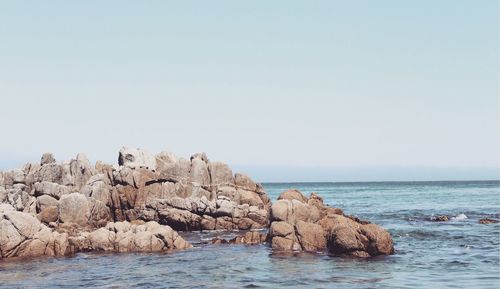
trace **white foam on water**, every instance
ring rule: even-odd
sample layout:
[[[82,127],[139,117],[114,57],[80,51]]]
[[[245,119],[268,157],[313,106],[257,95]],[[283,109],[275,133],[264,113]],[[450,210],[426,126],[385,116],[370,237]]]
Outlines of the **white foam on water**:
[[[456,216],[451,218],[451,220],[457,221],[461,221],[469,218],[464,214],[462,213]]]

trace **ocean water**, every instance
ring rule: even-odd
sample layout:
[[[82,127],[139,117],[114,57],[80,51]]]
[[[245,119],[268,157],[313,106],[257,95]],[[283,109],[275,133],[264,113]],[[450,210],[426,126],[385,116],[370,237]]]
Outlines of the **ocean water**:
[[[296,188],[307,194],[318,191],[327,204],[344,209],[347,214],[353,214],[381,225],[390,231],[394,239],[396,253],[390,256],[362,259],[333,257],[325,254],[297,254],[286,256],[273,254],[266,245],[202,245],[203,241],[211,238],[215,233],[190,233],[185,235],[187,239],[198,245],[192,249],[175,253],[135,254],[78,254],[73,257],[49,258],[38,258],[27,261],[15,260],[0,261],[0,288],[169,288],[384,288],[500,288],[500,224],[481,225],[478,220],[485,217],[500,218],[500,190],[498,181],[486,182],[421,182],[389,183],[305,183],[263,184],[273,200],[285,189]],[[430,222],[429,217],[444,214],[455,216],[466,215],[448,222]],[[223,237],[231,237],[232,233],[225,233]]]

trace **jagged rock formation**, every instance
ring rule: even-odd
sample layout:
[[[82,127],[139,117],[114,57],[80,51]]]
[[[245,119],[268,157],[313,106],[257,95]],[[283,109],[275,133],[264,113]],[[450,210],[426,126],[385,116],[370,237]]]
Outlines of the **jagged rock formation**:
[[[324,205],[322,199],[314,193],[308,198],[295,190],[282,192],[277,202],[273,204],[271,212],[271,222],[268,239],[273,249],[279,251],[321,251],[326,250],[335,255],[347,255],[359,257],[369,257],[383,254],[387,255],[394,253],[392,239],[389,233],[377,225],[349,216],[345,216],[341,210]]]
[[[168,226],[162,225],[154,221],[148,222],[109,222],[106,226],[90,232],[84,231],[80,231],[68,239],[74,251],[98,251],[121,252],[152,252],[176,250],[191,248],[193,246],[184,240],[178,233]]]
[[[67,163],[58,164],[52,154],[44,154],[39,164],[27,164],[23,168],[0,173],[0,254],[1,258],[19,256],[64,255],[81,251],[108,251],[117,252],[178,250],[192,247],[175,230],[187,231],[200,230],[251,230],[228,241],[215,239],[213,243],[257,244],[267,241],[275,251],[327,251],[335,255],[347,255],[365,257],[393,253],[392,237],[379,226],[343,214],[341,209],[325,206],[321,198],[314,193],[308,198],[297,190],[284,191],[271,208],[271,202],[262,186],[244,175],[232,172],[225,163],[211,162],[204,153],[196,154],[187,159],[163,152],[155,156],[144,150],[124,148],[119,152],[118,165],[113,166],[98,162],[93,166],[82,153]],[[255,229],[270,229],[268,234],[255,231]]]
[[[121,148],[118,158],[118,167],[98,162],[93,166],[82,153],[68,162],[58,164],[53,155],[48,153],[43,155],[39,164],[27,164],[20,169],[0,173],[0,209],[25,213],[35,217],[44,224],[43,229],[76,226],[87,231],[105,226],[111,222],[143,220],[141,221],[154,221],[177,230],[252,229],[267,228],[271,203],[261,185],[242,174],[234,174],[226,164],[218,162],[211,162],[204,153],[196,154],[189,159],[181,158],[165,151],[155,156],[145,150],[126,148]],[[8,256],[18,255],[9,252]]]
[[[4,206],[0,211],[0,258],[15,257],[15,256],[26,257],[47,255],[50,256],[61,256],[70,253],[70,248],[68,240],[68,235],[64,233],[61,234],[52,230],[39,222],[36,218],[29,214],[16,211],[11,207]]]

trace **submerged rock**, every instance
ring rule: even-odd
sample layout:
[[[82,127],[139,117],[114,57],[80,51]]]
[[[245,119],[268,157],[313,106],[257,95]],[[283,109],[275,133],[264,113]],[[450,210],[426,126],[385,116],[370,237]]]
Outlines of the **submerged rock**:
[[[488,224],[499,223],[500,221],[500,220],[488,218],[483,218],[478,221],[481,224]]]
[[[241,235],[239,235],[231,239],[227,240],[223,238],[217,237],[213,238],[210,242],[212,244],[238,244],[253,245],[265,243],[267,238],[267,234],[256,231],[249,231]]]
[[[449,216],[445,215],[436,215],[438,216],[434,216],[430,217],[430,221],[439,222],[445,222],[450,220]]]

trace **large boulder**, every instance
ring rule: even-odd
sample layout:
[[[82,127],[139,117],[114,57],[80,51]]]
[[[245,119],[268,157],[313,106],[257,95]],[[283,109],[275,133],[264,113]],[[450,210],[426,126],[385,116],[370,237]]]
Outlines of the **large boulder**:
[[[61,234],[51,230],[47,227],[39,222],[36,218],[29,214],[15,211],[4,211],[0,213],[0,254],[1,258],[14,257],[22,256],[23,257],[30,257],[46,255],[51,256],[60,256],[70,254],[70,249],[67,234],[63,233]]]
[[[329,252],[335,255],[348,255],[360,257],[367,257],[379,255],[391,255],[394,251],[392,237],[386,230],[375,224],[363,224],[345,216],[339,215],[334,215],[321,220],[320,223],[324,230],[328,241],[328,248]]]
[[[273,249],[277,251],[322,251],[326,250],[330,253],[336,255],[346,255],[360,257],[369,257],[379,255],[388,255],[394,252],[391,235],[380,226],[349,216],[344,216],[342,210],[324,205],[320,197],[313,192],[309,198],[303,196],[298,190],[289,190],[282,193],[278,199],[272,206],[271,215],[271,222],[268,239]]]
[[[37,196],[36,201],[37,215],[39,220],[44,223],[48,224],[52,222],[57,222],[59,218],[59,201],[54,198],[48,195],[42,195],[38,197]]]
[[[59,218],[61,222],[65,223],[69,222],[84,226],[87,225],[91,212],[90,208],[89,203],[86,196],[82,194],[78,193],[72,193],[67,195],[62,196],[59,202]]]

